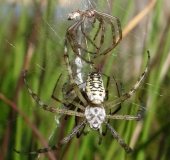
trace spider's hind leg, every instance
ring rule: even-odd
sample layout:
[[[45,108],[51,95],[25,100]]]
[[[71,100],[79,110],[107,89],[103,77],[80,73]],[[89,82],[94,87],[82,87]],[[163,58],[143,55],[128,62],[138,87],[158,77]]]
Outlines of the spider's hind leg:
[[[76,135],[77,139],[78,138],[83,134],[85,137],[89,132],[89,128],[86,132],[85,129],[85,125]],[[75,117],[75,126],[77,126],[80,122],[81,118],[77,117]],[[82,111],[78,108],[77,112],[81,112]]]
[[[86,120],[85,120],[82,122],[71,131],[70,134],[69,134],[58,143],[55,145],[54,146],[40,149],[36,150],[38,151],[27,152],[19,151],[15,149],[14,150],[16,153],[21,154],[34,154],[45,153],[50,151],[59,149],[60,148],[65,144],[69,142],[77,133],[80,129],[86,125]]]
[[[88,131],[84,131],[85,127],[85,126],[80,130],[82,131],[79,131],[76,135],[77,139],[78,138],[83,134],[85,136],[90,132]]]
[[[105,122],[104,123],[104,124],[110,131],[112,135],[117,141],[124,149],[127,153],[132,153],[132,150],[124,141],[113,128],[109,123]]]
[[[144,119],[145,115],[144,109],[145,111],[146,108],[144,106],[142,101],[140,97],[139,99],[140,103],[140,106],[138,110],[137,115],[140,119],[140,120]]]
[[[99,131],[99,139],[98,144],[100,145],[102,142],[102,138],[103,134],[102,129],[102,125],[101,128],[97,131]]]

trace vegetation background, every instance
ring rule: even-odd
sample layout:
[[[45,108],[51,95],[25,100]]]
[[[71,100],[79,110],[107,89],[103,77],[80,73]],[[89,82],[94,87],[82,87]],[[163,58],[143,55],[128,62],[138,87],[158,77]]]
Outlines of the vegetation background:
[[[135,115],[140,104],[138,98],[140,97],[145,108],[145,118],[140,122],[117,120],[109,122],[124,140],[133,150],[132,155],[127,155],[120,145],[114,140],[108,131],[101,145],[98,145],[98,132],[92,131],[86,136],[82,136],[78,139],[74,138],[60,149],[51,153],[38,155],[20,155],[14,152],[13,148],[23,151],[31,151],[48,146],[54,145],[72,130],[74,126],[74,117],[70,117],[67,121],[59,115],[45,111],[32,99],[23,83],[23,70],[28,69],[27,81],[34,92],[38,94],[45,103],[58,107],[62,105],[51,99],[51,95],[56,82],[57,78],[62,72],[66,72],[66,68],[62,60],[63,58],[64,37],[67,29],[73,22],[67,22],[67,14],[72,11],[79,9],[84,9],[83,1],[68,1],[70,2],[56,0],[40,1],[10,1],[0,0],[0,6],[0,91],[0,104],[1,108],[0,115],[0,159],[24,160],[29,159],[60,159],[67,160],[74,159],[81,160],[85,159],[92,160],[110,160],[114,159],[123,160],[167,160],[170,156],[170,103],[169,99],[170,95],[170,44],[170,6],[168,0],[112,0],[98,2],[97,10],[111,14],[119,18],[122,25],[123,35],[123,39],[119,45],[111,53],[104,57],[105,62],[104,71],[107,75],[114,76],[118,82],[122,82],[126,92],[130,89],[137,80],[145,68],[147,57],[146,51],[149,50],[151,55],[151,65],[147,77],[134,96],[130,98],[127,102],[122,103],[122,108],[119,114],[130,114]],[[61,83],[58,88],[56,95],[61,98]],[[116,91],[110,91],[116,95]]]

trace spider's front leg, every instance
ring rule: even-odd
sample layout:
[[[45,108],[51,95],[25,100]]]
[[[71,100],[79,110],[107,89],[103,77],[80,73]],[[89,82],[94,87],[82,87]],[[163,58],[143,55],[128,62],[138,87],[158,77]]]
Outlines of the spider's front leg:
[[[83,122],[82,122],[73,129],[70,134],[69,134],[64,138],[57,144],[51,147],[49,147],[36,150],[38,151],[27,152],[19,151],[15,149],[14,150],[16,153],[21,154],[27,154],[25,155],[30,154],[38,154],[45,153],[50,151],[59,149],[60,148],[65,144],[69,142],[79,131],[79,129],[80,131],[82,127],[83,128],[87,122],[86,121],[85,119]]]
[[[114,114],[116,115],[106,115],[106,118],[108,119],[112,119],[127,120],[138,121],[142,119],[144,116],[143,117],[143,112],[144,108],[143,105],[140,104],[140,107],[139,108],[136,116],[134,115],[120,115]],[[141,103],[141,101],[139,98],[140,102]]]
[[[43,102],[31,89],[28,84],[26,80],[26,72],[28,71],[25,71],[24,74],[23,79],[24,77],[24,82],[27,89],[30,94],[35,100],[44,110],[49,111],[55,113],[68,115],[72,115],[80,117],[84,117],[85,116],[81,113],[79,113],[75,111],[65,109],[55,108],[48,105]]]
[[[148,71],[150,64],[150,55],[149,51],[147,51],[148,55],[148,59],[147,64],[145,68],[145,70],[142,74],[139,79],[131,89],[128,93],[126,93],[115,100],[108,102],[105,103],[105,108],[108,109],[109,109],[123,102],[132,96],[134,93],[138,88],[144,79]]]

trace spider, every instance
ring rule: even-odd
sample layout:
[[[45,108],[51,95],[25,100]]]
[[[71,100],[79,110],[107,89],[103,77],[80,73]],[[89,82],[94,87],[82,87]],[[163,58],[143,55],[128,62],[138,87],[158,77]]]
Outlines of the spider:
[[[24,76],[24,80],[26,87],[28,91],[31,95],[44,110],[56,113],[74,116],[79,117],[83,119],[69,134],[58,143],[51,147],[44,148],[34,151],[30,152],[26,152],[18,151],[14,149],[16,153],[23,154],[34,154],[45,153],[49,151],[56,150],[63,146],[65,144],[69,142],[75,135],[83,130],[86,125],[87,127],[87,133],[92,129],[99,132],[99,144],[101,143],[102,137],[102,125],[106,126],[107,129],[110,130],[111,134],[124,149],[127,153],[131,153],[132,149],[127,145],[110,124],[105,119],[115,119],[130,120],[134,120],[139,121],[142,117],[142,113],[143,109],[141,105],[136,116],[132,115],[115,115],[117,114],[112,115],[106,114],[107,110],[112,108],[130,98],[134,93],[140,85],[147,74],[150,63],[150,54],[148,50],[148,57],[147,64],[145,70],[139,78],[139,79],[131,89],[130,91],[122,95],[116,99],[110,102],[104,101],[106,94],[106,92],[100,72],[95,72],[89,73],[84,91],[80,90],[78,86],[75,82],[72,74],[72,70],[69,61],[68,53],[64,55],[64,59],[66,64],[69,76],[70,82],[72,86],[75,93],[81,102],[82,103],[77,103],[77,102],[67,97],[65,88],[66,82],[62,88],[64,98],[67,102],[77,107],[81,112],[74,111],[74,110],[54,108],[44,103],[31,89],[27,83],[26,78],[26,70]]]
[[[71,104],[64,103],[56,97],[55,97],[54,93],[58,85],[58,83],[62,75],[62,73],[58,78],[51,97],[52,98],[58,102],[64,105],[64,107],[70,110],[75,110],[76,108],[76,106]],[[75,99],[73,100],[82,104],[78,97],[76,96],[75,96],[73,88],[70,89],[70,88],[66,90],[67,83],[66,82],[63,86],[63,90],[62,90],[65,96],[70,97]],[[105,92],[105,96],[104,100],[107,101],[109,98],[109,94],[108,94],[109,92],[108,87],[109,89],[110,78],[112,77],[110,77],[105,74],[101,72],[99,73],[101,74],[107,78],[106,83]],[[120,92],[122,92],[122,85],[124,84],[120,84],[121,89],[120,89],[118,84],[115,78],[113,76],[112,79],[113,79],[115,84],[116,84],[117,93],[120,98]],[[110,108],[110,114],[114,114],[118,112],[121,108],[121,104],[119,104],[117,108],[113,111],[112,112]],[[84,132],[84,131],[85,126],[80,133],[78,132],[76,136],[78,138],[80,137],[82,133],[85,135],[87,135],[88,132]],[[76,127],[79,122],[79,118],[77,117],[75,117],[75,123]],[[83,88],[85,85],[85,83],[81,83],[77,86],[79,86],[79,88]],[[102,135],[105,136],[107,132],[107,127],[104,132],[103,131]],[[99,68],[95,68],[94,66],[94,69],[98,72],[99,72]],[[68,116],[67,114],[65,117],[65,120],[67,120]],[[77,111],[80,112],[82,111],[78,108]],[[109,118],[107,122],[110,122],[110,120]],[[82,92],[82,94],[83,94],[85,95],[86,94]],[[100,141],[99,144],[101,143]]]
[[[76,22],[67,29],[66,38],[66,42],[68,38],[68,40],[74,53],[87,63],[93,64],[93,62],[88,60],[81,55],[80,53],[80,49],[85,52],[91,54],[95,56],[92,58],[95,58],[101,55],[104,55],[108,53],[116,47],[122,38],[122,35],[121,24],[118,18],[102,12],[96,11],[97,10],[90,8],[92,9],[84,10],[79,10],[72,12],[69,14],[68,15],[68,20],[76,20]],[[91,23],[94,28],[94,23],[96,23],[96,19],[99,23],[99,25],[95,35],[93,39],[90,38],[89,33],[86,33],[85,29],[86,23],[87,21]],[[90,51],[87,47],[83,48],[82,46],[83,45],[78,43],[77,35],[76,35],[79,30],[80,27],[81,31],[81,32],[84,37],[93,47],[93,51]],[[110,42],[106,42],[107,48],[102,50],[102,47],[104,43],[104,39],[106,32],[106,25],[109,25],[111,28],[112,36],[112,40],[110,45],[108,47],[108,43]],[[100,31],[101,29],[101,36],[99,41],[100,41],[98,46],[94,43]],[[116,36],[116,29],[112,20],[115,21],[118,29],[118,39]],[[67,45],[67,41],[66,44],[64,45]]]

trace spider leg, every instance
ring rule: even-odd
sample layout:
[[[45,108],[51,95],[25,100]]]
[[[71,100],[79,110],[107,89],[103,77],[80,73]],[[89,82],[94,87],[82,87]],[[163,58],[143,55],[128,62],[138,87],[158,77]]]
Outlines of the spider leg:
[[[124,96],[125,92],[124,86],[122,82],[120,82],[119,86],[120,84],[120,90],[122,96],[123,94]]]
[[[87,101],[86,100],[81,93],[78,87],[73,78],[73,74],[72,70],[70,66],[69,57],[68,59],[68,54],[66,54],[65,53],[64,58],[67,68],[68,71],[71,84],[75,91],[80,100],[82,101],[84,106],[88,105],[87,104]]]
[[[65,87],[67,84],[68,83],[64,83],[62,88],[63,96],[64,94],[64,99],[71,104],[72,104],[69,109],[72,110],[74,110],[77,106],[78,108],[77,112],[81,112],[83,110],[84,112],[85,108],[81,105],[83,103],[78,102],[80,103],[77,103],[78,99],[80,101],[77,96],[74,100],[68,98],[66,94],[66,90]],[[76,137],[79,138],[83,132],[84,135],[86,135],[90,132],[84,132],[85,125],[82,130],[79,132],[78,132]],[[75,126],[79,125],[78,124],[78,117],[75,117]],[[68,116],[65,116],[65,120],[67,117]]]
[[[107,77],[107,81],[105,91],[106,89],[105,93],[106,91],[106,95],[105,100],[107,101],[109,97],[108,91],[109,93],[108,89],[110,81],[110,77],[103,73],[101,74]],[[115,78],[113,77],[112,77],[116,85],[117,93],[118,93],[118,97],[120,97],[119,87],[117,82]],[[113,112],[112,113],[110,108],[110,114],[112,115],[118,112],[121,108],[121,104],[119,104],[119,107]],[[105,130],[102,134],[104,136],[105,136],[107,132],[108,129],[107,126]],[[110,121],[110,119],[108,119],[107,122],[108,124]]]
[[[82,131],[77,132],[77,133],[76,137],[79,138],[82,134],[86,136],[89,132],[89,130],[85,131],[84,132],[85,126],[80,130]],[[77,127],[79,120],[79,118],[77,117],[75,117],[75,124]],[[78,112],[79,112],[79,111],[78,110]]]
[[[113,36],[113,42],[108,49],[107,49],[101,54],[104,55],[106,54],[112,50],[118,45],[122,38],[122,35],[121,24],[119,20],[119,19],[116,18],[116,21],[118,25],[118,29],[119,33],[118,39],[116,38],[115,33],[115,28],[112,22],[110,21],[107,22],[110,24],[112,30]]]
[[[106,94],[105,99],[107,101],[109,97],[109,96],[108,92],[109,94],[108,88],[110,80],[110,77],[105,75],[104,73],[103,76],[104,74],[107,78],[107,81],[105,90]],[[106,127],[105,131],[103,132],[102,133],[103,136],[105,136],[107,132],[108,128]],[[107,122],[108,124],[110,121],[110,119],[108,119]],[[111,113],[111,108],[110,110],[110,115]]]
[[[91,61],[89,61],[82,56],[81,55],[78,50],[75,46],[76,45],[72,44],[72,40],[67,34],[67,37],[65,39],[65,50],[64,48],[66,54],[68,52],[67,49],[68,44],[67,43],[67,38],[69,42],[74,53],[84,61],[89,64],[92,64],[93,66],[93,62]],[[81,47],[82,46],[78,47],[81,48]],[[75,41],[76,41],[76,40],[75,39]]]
[[[138,114],[136,116],[130,115],[106,115],[106,118],[111,119],[115,119],[128,120],[132,120],[139,121],[143,116],[142,117],[143,113],[142,115],[143,109],[143,108],[141,105],[138,111]]]
[[[127,153],[132,153],[132,150],[124,141],[113,128],[109,123],[105,122],[104,123],[104,124],[110,131],[113,136],[124,149]]]
[[[81,109],[81,110],[85,110],[84,107],[81,107],[83,106],[76,102],[77,98],[76,100],[77,96],[74,100],[68,98],[67,96],[65,87],[67,83],[64,83],[62,89],[63,95],[65,100],[69,102],[69,103],[74,105],[69,106],[71,105],[66,104],[60,100],[56,97],[55,98],[54,93],[58,84],[59,80],[62,75],[61,73],[59,77],[60,78],[58,78],[55,86],[53,90],[52,96],[51,97],[55,100],[59,102],[69,109],[72,110],[73,110],[77,107]]]
[[[142,101],[139,97],[140,104],[139,111],[138,109],[137,115],[141,117],[141,119],[143,119],[145,115],[144,109],[145,110],[146,109],[143,105]]]
[[[96,33],[92,41],[91,39],[90,39],[88,35],[84,32],[84,23],[81,24],[81,29],[82,33],[87,40],[97,49],[97,53],[98,53],[104,41],[104,34],[105,28],[103,24],[103,20],[100,18],[101,19],[97,18],[99,22],[99,25]],[[102,33],[99,47],[97,47],[93,41],[95,41],[95,40],[98,35],[101,28],[102,28]],[[81,47],[81,49],[88,53],[92,54],[96,54],[96,52],[90,52],[90,51],[85,49]],[[96,19],[96,17],[93,18]]]
[[[115,78],[113,77],[112,77],[114,80],[116,85],[118,96],[119,98],[122,94],[123,96],[124,91],[124,87],[122,83],[120,83],[120,90],[118,84],[119,83],[117,83]],[[112,115],[118,112],[121,108],[121,103],[120,103],[118,108],[112,113]],[[120,93],[121,91],[121,95]]]
[[[67,33],[67,37],[69,41],[74,52],[85,61],[89,63],[89,61],[92,65],[92,62],[87,60],[81,56],[78,52],[77,48],[81,49],[81,50],[90,54],[95,54],[99,52],[102,45],[104,41],[104,33],[105,29],[103,25],[103,21],[102,18],[97,18],[100,23],[99,22],[99,27],[96,34],[95,35],[94,40],[92,41],[89,36],[85,33],[84,24],[85,24],[84,22],[86,17],[85,16],[84,14],[81,18],[81,20],[74,25],[68,28]],[[81,23],[81,31],[83,35],[97,50],[97,52],[92,52],[82,47],[77,41],[76,34],[75,36],[75,31],[80,25]],[[101,28],[102,26],[102,33],[100,42],[100,46],[98,48],[96,45],[93,41],[94,41],[99,32]]]
[[[84,23],[82,23],[81,26],[81,30],[84,37],[97,49],[98,49],[98,48],[93,41],[95,40],[91,40],[89,36],[86,34],[84,30],[85,30],[84,27]],[[90,52],[91,54],[95,54],[95,52]],[[88,50],[84,50],[83,48],[84,51],[89,52]],[[98,26],[100,27],[100,25]],[[99,28],[99,29],[100,29],[101,28]],[[82,47],[81,48],[82,50]]]
[[[100,145],[102,142],[102,135],[103,137],[102,127],[100,127],[99,132],[99,139],[98,144]]]
[[[65,87],[67,83],[63,84],[62,90],[64,97],[64,99],[68,102],[70,103],[66,106],[69,110],[75,110],[78,106],[77,112],[81,112],[83,109],[83,111],[86,109],[82,106],[82,102],[81,104],[80,101],[78,97],[76,96],[74,99],[74,100],[67,98],[67,94],[65,88]],[[85,125],[81,130],[81,131],[77,133],[76,137],[79,138],[83,132],[84,135],[86,135],[90,132],[84,132]],[[78,118],[76,115],[75,120],[75,125],[76,127],[79,123],[78,121],[80,117]],[[65,120],[67,120],[68,116],[67,114],[65,117]],[[78,102],[80,103],[77,103]]]
[[[71,110],[75,110],[76,106],[75,106],[70,103],[64,107],[68,108],[67,109]],[[67,120],[69,116],[70,115],[65,115],[65,118],[63,119]]]
[[[79,52],[77,48],[81,48],[83,51],[87,52],[87,50],[81,47],[82,46],[78,44],[77,40],[77,36],[75,36],[75,33],[74,33],[77,28],[84,22],[85,18],[84,16],[83,16],[80,21],[79,21],[68,28],[67,31],[65,41],[65,54],[67,51],[67,38],[69,42],[71,46],[71,47],[75,54],[87,63],[92,64],[94,63],[91,61],[89,61],[79,54]],[[91,54],[94,54],[92,51]]]
[[[115,32],[116,32],[115,28],[112,22],[110,21],[104,20],[111,26],[112,36],[112,42],[111,46],[109,46],[109,48],[102,53],[103,55],[108,53],[110,51],[106,51],[111,47],[111,50],[113,50],[118,43],[116,43],[116,36]]]
[[[62,104],[67,105],[65,104],[60,100],[56,97],[55,98],[54,93],[56,89],[56,88],[58,85],[58,83],[62,75],[61,73],[60,76],[58,78],[52,93],[51,98],[52,98],[58,102]]]
[[[80,129],[84,127],[87,122],[86,121],[85,119],[83,122],[82,122],[72,130],[70,134],[69,134],[64,138],[57,144],[51,147],[50,147],[39,149],[36,151],[29,152],[17,151],[15,148],[14,150],[16,153],[21,154],[34,154],[45,153],[50,151],[59,149],[61,147],[65,144],[69,142],[77,133]]]
[[[66,104],[60,100],[56,97],[55,98],[54,93],[56,89],[56,88],[58,85],[59,79],[61,78],[62,74],[60,74],[59,78],[58,78],[54,88],[53,91],[51,98],[52,98],[58,102],[64,105],[67,109],[72,110],[74,110],[76,107],[73,105],[69,103],[70,104]],[[66,115],[65,117],[65,121],[67,119],[68,115]],[[74,99],[74,101],[75,101],[75,100]]]
[[[85,22],[86,15],[82,15],[80,22],[78,24],[78,25],[75,26],[68,29],[68,33],[70,33],[67,35],[70,35],[71,39],[68,41],[72,42],[73,40],[74,44],[74,45],[71,46],[77,46],[74,48],[79,48],[84,51],[91,54],[96,54],[96,52],[92,52],[84,48],[80,45],[78,43],[76,39],[76,36],[74,36],[74,33],[76,29],[80,26],[80,24],[81,22],[81,31],[84,37],[98,50],[100,49],[95,45],[95,43],[93,42],[98,34],[99,31],[101,27],[102,23],[99,24],[99,27],[95,36],[94,40],[92,41],[90,38],[85,32],[84,25],[85,25],[84,21]],[[95,16],[94,18],[94,24],[95,22]],[[101,19],[100,22],[102,21]]]
[[[66,110],[68,109],[63,109],[55,108],[45,104],[42,100],[41,102],[41,99],[32,91],[27,83],[26,78],[26,72],[28,71],[25,71],[24,74],[23,79],[24,77],[24,82],[28,91],[31,95],[36,101],[40,106],[42,106],[43,109],[54,113],[64,114],[68,115],[72,115],[80,117],[84,117],[84,114],[76,112],[77,111]]]
[[[105,18],[105,21],[109,24],[110,24],[112,30],[113,38],[113,43],[108,47],[110,48],[108,48],[100,54],[96,55],[94,58],[98,57],[98,56],[107,54],[109,52],[114,49],[121,40],[122,38],[122,33],[120,20],[116,17],[109,15],[105,13],[99,12],[95,10],[94,11],[96,15],[97,16]],[[115,32],[115,28],[112,22],[111,21],[111,20],[115,20],[117,24],[118,28],[119,36],[117,42],[116,41]]]
[[[93,52],[88,50],[84,48],[79,44],[78,43],[76,39],[77,38],[74,38],[74,39],[67,35],[67,37],[73,50],[76,54],[78,56],[86,62],[86,63],[93,64],[93,62],[91,61],[89,61],[79,54],[78,48],[85,52],[89,53],[90,54],[96,54],[96,52]],[[85,38],[86,38],[91,42],[92,42],[88,36],[85,36]],[[75,37],[75,36],[72,35],[72,37]],[[73,40],[73,45],[72,43]]]
[[[95,41],[97,36],[98,36],[100,30],[102,26],[102,25],[101,21],[97,18],[95,16],[95,20],[96,18],[99,22],[99,26],[93,39],[93,41]]]
[[[102,28],[101,33],[101,37],[99,46],[97,52],[95,56],[101,55],[100,54],[100,50],[104,42],[104,37],[105,29],[104,22],[101,17],[100,19],[97,18],[99,21],[101,25],[101,30]],[[98,33],[97,32],[97,34],[98,34]],[[97,36],[97,35],[96,34],[96,36]]]
[[[137,121],[142,119],[143,117],[143,110],[144,110],[142,105],[141,104],[139,108],[136,116],[126,115],[106,115],[106,118],[116,119],[127,120],[137,120]],[[103,123],[106,125],[106,126],[111,132],[113,136],[120,144],[125,150],[127,153],[131,153],[132,152],[131,148],[129,148],[123,140],[122,138],[121,140],[121,138],[112,127],[111,125],[110,127],[110,124],[106,122]],[[140,102],[141,102],[141,101],[139,98]]]
[[[80,46],[79,48],[80,48],[84,51],[91,54],[94,54],[95,56],[94,55],[95,58],[98,57],[97,55],[102,55],[98,52],[100,52],[102,45],[104,42],[104,35],[105,31],[104,22],[102,18],[95,17],[99,22],[99,26],[95,35],[93,39],[94,40],[93,41],[89,38],[89,36],[87,36],[87,35],[84,31],[84,23],[82,23],[81,28],[82,33],[87,40],[97,49],[97,52],[92,52]],[[101,37],[99,47],[97,47],[94,43],[95,40],[98,35],[101,28],[102,28],[101,35]]]
[[[76,137],[79,138],[82,134],[86,135],[89,133],[85,134],[84,134],[85,132],[84,133],[85,125],[81,130],[80,132],[77,132]]]
[[[75,91],[77,95],[82,102],[85,107],[87,105],[87,101],[86,100],[83,96],[81,92],[78,87],[73,78],[72,70],[70,66],[69,61],[68,54],[64,54],[64,58],[67,68],[68,71],[71,84]]]
[[[148,55],[148,59],[147,64],[145,68],[145,70],[142,74],[139,79],[131,89],[128,93],[126,93],[120,97],[115,100],[108,102],[105,103],[105,108],[108,109],[109,109],[123,102],[132,96],[137,89],[140,85],[144,79],[148,71],[150,64],[150,55],[149,51],[147,51]]]
[[[70,103],[84,111],[85,110],[84,106],[81,105],[75,101],[67,97],[66,93],[65,88],[67,84],[68,83],[64,83],[62,89],[63,95],[65,100]]]

